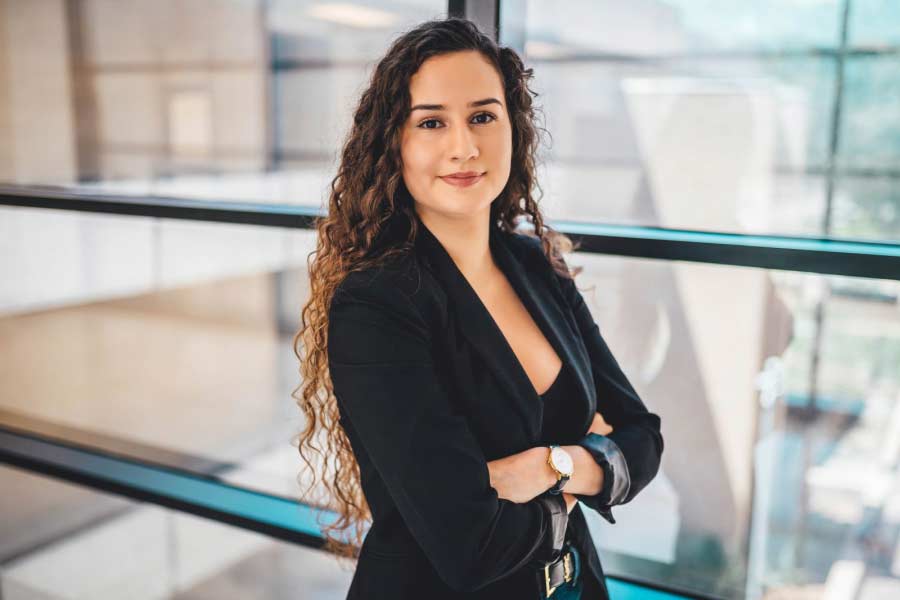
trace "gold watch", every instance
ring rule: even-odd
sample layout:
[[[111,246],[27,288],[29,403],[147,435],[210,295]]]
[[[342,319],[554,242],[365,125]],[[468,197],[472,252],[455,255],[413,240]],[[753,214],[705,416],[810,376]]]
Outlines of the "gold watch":
[[[574,473],[574,463],[569,453],[558,445],[549,445],[548,463],[557,475],[557,480],[553,487],[548,490],[551,494],[560,494],[563,488]]]

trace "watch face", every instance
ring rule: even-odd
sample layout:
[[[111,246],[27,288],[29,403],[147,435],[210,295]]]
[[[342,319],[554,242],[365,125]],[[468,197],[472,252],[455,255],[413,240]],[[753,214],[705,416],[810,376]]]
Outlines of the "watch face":
[[[559,447],[557,447],[552,449],[551,454],[551,459],[555,468],[564,474],[571,475],[574,467],[573,462],[570,456],[566,451]]]

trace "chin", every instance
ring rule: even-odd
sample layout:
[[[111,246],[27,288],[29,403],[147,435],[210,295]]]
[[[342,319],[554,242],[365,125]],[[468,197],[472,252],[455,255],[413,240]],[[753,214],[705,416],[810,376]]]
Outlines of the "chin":
[[[424,209],[429,212],[441,215],[448,218],[459,219],[465,219],[474,218],[490,210],[491,202],[485,199],[481,199],[474,201],[463,199],[456,199],[452,201],[443,201],[433,204],[425,205]]]

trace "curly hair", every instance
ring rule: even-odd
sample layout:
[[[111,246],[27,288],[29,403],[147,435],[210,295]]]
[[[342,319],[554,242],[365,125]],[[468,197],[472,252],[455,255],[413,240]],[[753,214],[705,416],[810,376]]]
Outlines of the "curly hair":
[[[420,222],[401,174],[400,132],[411,111],[410,80],[427,58],[458,51],[476,50],[488,59],[501,77],[512,128],[512,162],[508,183],[491,205],[490,218],[502,231],[513,232],[529,216],[532,231],[521,232],[538,239],[555,272],[572,279],[581,268],[568,269],[561,255],[575,249],[569,237],[546,226],[532,188],[542,191],[535,177],[539,132],[533,100],[538,94],[527,85],[534,75],[513,49],[499,46],[468,20],[455,17],[424,22],[395,39],[376,66],[355,110],[352,126],[344,142],[337,174],[332,180],[327,215],[316,219],[317,247],[307,258],[311,295],[302,310],[300,327],[293,340],[293,350],[300,362],[301,383],[291,394],[307,419],[297,445],[306,468],[313,474],[311,484],[302,485],[304,503],[327,507],[338,514],[338,520],[322,526],[325,549],[341,557],[356,558],[371,514],[361,488],[359,468],[342,425],[328,369],[327,350],[328,314],[334,291],[348,273],[376,266],[412,250]],[[326,503],[317,503],[311,496],[317,481],[317,470],[310,459],[315,452],[325,463],[321,480],[326,489]],[[342,540],[332,535],[352,529],[352,538]]]

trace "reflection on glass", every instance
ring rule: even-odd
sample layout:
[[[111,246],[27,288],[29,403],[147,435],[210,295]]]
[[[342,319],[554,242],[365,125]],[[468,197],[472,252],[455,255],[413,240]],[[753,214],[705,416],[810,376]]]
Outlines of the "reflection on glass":
[[[871,175],[896,177],[900,148],[894,97],[900,95],[896,51],[859,55],[855,46],[841,46],[845,3],[839,0],[772,2],[704,2],[661,0],[635,4],[577,1],[560,5],[529,1],[523,19],[525,60],[535,69],[535,85],[552,139],[543,153],[545,204],[550,215],[556,218],[736,232],[838,236],[844,230],[835,183],[843,175],[869,175],[848,170],[859,166],[874,170]],[[885,227],[862,228],[858,220],[850,226],[861,239],[897,240],[897,232]],[[900,18],[900,9],[882,6],[875,12],[892,22]],[[855,194],[839,202],[868,202]],[[848,27],[860,26],[856,16]]]
[[[835,195],[835,234],[846,238],[864,238],[876,231],[882,239],[893,240],[900,239],[900,191],[895,177],[885,175],[877,177],[843,177],[838,180]]]
[[[886,56],[863,56],[849,59],[846,66],[845,116],[842,122],[839,162],[842,166],[869,168],[892,171],[896,178],[900,159],[900,116],[895,99],[900,95],[900,57],[895,54]]]
[[[834,46],[839,38],[839,0],[762,0],[752,3],[735,0],[702,1],[694,0],[659,0],[628,4],[607,0],[576,0],[558,4],[535,1],[528,2],[527,12],[528,42],[549,48],[558,45],[599,53],[630,55],[669,55],[692,51],[719,51],[723,50],[823,46]],[[815,22],[817,27],[808,27],[809,22]]]
[[[900,14],[896,3],[874,0],[848,0],[847,45],[842,47],[844,1],[697,2],[690,0],[653,0],[636,4],[576,0],[564,3],[525,2],[503,21],[520,25],[524,56],[534,69],[551,140],[544,157],[545,204],[551,217],[757,233],[841,235],[839,202],[872,203],[856,194],[836,198],[839,176],[896,176],[900,130],[893,100],[900,93],[894,33]],[[141,0],[49,2],[6,0],[0,9],[13,16],[0,38],[6,65],[0,73],[0,183],[58,184],[90,191],[321,206],[326,194],[355,100],[374,62],[397,33],[425,19],[445,15],[446,1],[420,0],[411,5],[388,0],[363,4],[281,0],[182,0],[157,4]],[[856,220],[848,227],[865,239],[898,239],[890,227],[863,229]],[[784,182],[812,178],[804,193],[784,195]],[[833,140],[837,170],[829,171]],[[846,61],[843,80],[838,79],[840,61]]]
[[[880,48],[888,49],[893,46],[900,44],[900,5],[892,0],[852,0],[850,14],[849,40],[851,45],[855,47]]]
[[[599,325],[642,397],[663,418],[667,447],[660,475],[631,504],[620,507],[615,526],[588,514],[607,572],[656,582],[674,588],[737,598],[827,598],[850,585],[856,597],[890,598],[900,593],[900,571],[896,541],[900,523],[893,507],[900,498],[894,490],[900,446],[900,282],[605,257],[585,254],[571,260],[585,268],[580,285]]]
[[[632,502],[620,507],[615,526],[585,511],[608,573],[730,598],[793,598],[827,589],[865,566],[857,586],[878,586],[899,593],[897,493],[893,489],[900,449],[900,286],[899,282],[576,253],[568,262],[585,267],[577,282],[603,334],[641,397],[662,419],[667,446],[659,476]],[[0,419],[38,420],[69,440],[190,470],[217,465],[214,475],[234,484],[295,499],[298,493],[295,434],[304,426],[290,395],[298,376],[290,345],[306,290],[305,258],[315,241],[311,232],[4,208],[3,222],[27,224],[54,237],[53,245],[22,236],[11,238],[17,270],[0,325]]]
[[[335,3],[301,0],[181,0],[151,3],[145,0],[46,2],[7,0],[0,5],[0,53],[4,59],[0,77],[0,183],[74,185],[87,191],[319,205],[334,171],[334,159],[350,121],[353,101],[375,60],[399,32],[423,20],[446,15],[446,1]]]
[[[860,177],[842,176],[837,182],[835,196],[835,236],[864,239],[876,232],[881,239],[900,240],[900,190],[896,177],[887,174],[882,176]]]
[[[150,504],[140,503],[0,465],[0,480],[6,500],[0,509],[0,589],[8,600],[81,598],[146,600],[164,598],[172,600],[292,597],[302,600],[341,600],[346,597],[352,573],[318,550],[274,540],[261,534]]]

